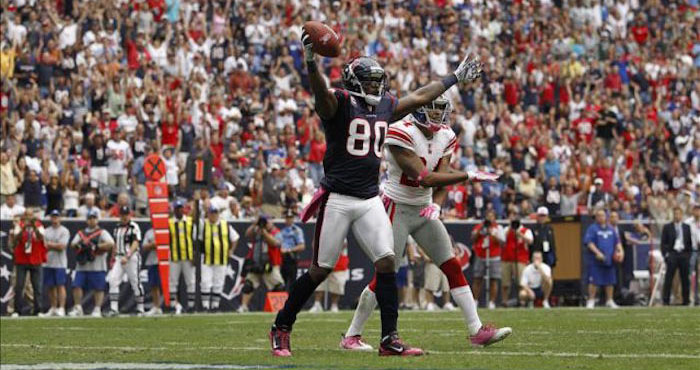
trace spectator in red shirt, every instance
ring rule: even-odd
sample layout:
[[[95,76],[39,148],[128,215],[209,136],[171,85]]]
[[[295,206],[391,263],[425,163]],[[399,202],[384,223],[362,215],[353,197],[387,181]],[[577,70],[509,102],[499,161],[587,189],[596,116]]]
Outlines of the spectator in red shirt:
[[[308,157],[311,178],[315,186],[319,186],[320,182],[324,175],[323,164],[323,160],[326,150],[326,143],[325,136],[321,130],[315,129],[313,130],[313,138],[310,143],[310,149]]]
[[[506,241],[501,255],[502,265],[502,292],[501,299],[504,306],[510,297],[510,289],[513,280],[515,280],[515,291],[517,292],[522,273],[529,260],[529,246],[533,243],[534,239],[532,231],[523,225],[516,212],[511,212],[509,215],[510,224],[505,230]]]
[[[603,165],[596,169],[596,177],[602,179],[603,181],[602,191],[608,193],[612,193],[613,189],[613,183],[614,169],[612,165],[612,158],[607,158],[603,161]]]
[[[594,117],[595,113],[587,109],[583,111],[583,116],[575,120],[571,124],[571,128],[576,134],[576,142],[577,144],[582,141],[586,143],[586,144],[590,144],[592,141],[595,131],[594,132],[595,121]]]
[[[177,147],[179,143],[179,129],[175,119],[174,113],[166,113],[166,119],[162,122],[161,127],[161,135],[162,133],[161,142],[162,146],[168,146]]]
[[[312,115],[310,107],[306,107],[303,111],[302,116],[296,121],[299,143],[301,150],[301,155],[305,156],[309,153],[310,149],[310,143],[312,138],[312,134],[317,125],[316,119]]]
[[[616,64],[607,68],[607,76],[605,77],[604,84],[605,88],[617,93],[621,92],[622,88],[622,79],[619,73],[619,68]]]
[[[284,291],[284,282],[281,272],[282,256],[280,247],[282,243],[275,237],[280,231],[266,216],[261,215],[250,225],[246,231],[246,236],[250,243],[249,251],[246,257],[245,264],[243,269],[246,279],[242,290],[243,294],[241,304],[237,312],[246,312],[250,309],[248,306],[255,290],[260,286],[261,282],[264,283],[268,291]]]
[[[547,81],[542,90],[539,102],[541,107],[542,107],[542,111],[547,112],[555,105],[555,85],[553,77],[549,76]]]
[[[220,141],[219,132],[217,128],[216,130],[212,131],[211,142],[210,147],[213,158],[213,162],[212,163],[215,168],[220,168],[221,161],[223,153],[223,145]]]
[[[519,103],[519,86],[517,82],[511,78],[511,73],[513,72],[507,71],[507,78],[504,83],[504,98],[506,102],[511,108],[515,106]]]
[[[24,291],[27,273],[31,273],[31,282],[34,293],[34,310],[33,315],[37,315],[41,312],[42,296],[43,291],[42,285],[41,264],[47,261],[47,252],[44,242],[44,227],[40,220],[36,219],[33,209],[27,208],[22,219],[17,221],[12,232],[12,239],[14,243],[14,263],[16,275],[16,279],[15,292],[21,292],[16,297],[15,307],[16,313],[22,312],[23,308]]]
[[[127,64],[130,70],[135,70],[139,69],[144,62],[146,64],[151,61],[151,57],[143,43],[145,36],[141,31],[139,33],[134,41],[129,37],[129,33],[126,33],[126,39],[125,43],[127,55]]]
[[[645,44],[649,36],[649,29],[644,21],[644,15],[640,11],[636,17],[635,24],[629,29],[634,39],[638,44],[643,45]]]
[[[159,23],[163,17],[166,5],[164,0],[149,0],[147,1],[148,7],[153,14],[154,20],[157,23]],[[149,9],[144,9],[147,10]]]
[[[467,208],[468,194],[466,186],[464,183],[460,184],[451,185],[447,187],[448,197],[448,204],[450,208],[448,212],[451,216],[456,218],[463,219],[467,218],[467,214],[466,212]]]
[[[120,192],[117,198],[117,202],[110,208],[108,213],[109,217],[114,218],[118,218],[121,216],[120,212],[121,208],[126,206],[129,207],[130,200],[129,198],[129,194],[125,192]],[[133,214],[133,212],[130,213]]]

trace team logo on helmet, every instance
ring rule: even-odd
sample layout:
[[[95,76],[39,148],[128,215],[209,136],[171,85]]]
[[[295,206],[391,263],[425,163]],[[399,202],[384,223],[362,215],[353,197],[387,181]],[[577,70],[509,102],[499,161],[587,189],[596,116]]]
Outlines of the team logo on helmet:
[[[350,94],[364,99],[367,104],[374,106],[378,105],[385,91],[386,85],[386,73],[376,60],[363,56],[354,59],[344,66],[342,77],[344,86]]]

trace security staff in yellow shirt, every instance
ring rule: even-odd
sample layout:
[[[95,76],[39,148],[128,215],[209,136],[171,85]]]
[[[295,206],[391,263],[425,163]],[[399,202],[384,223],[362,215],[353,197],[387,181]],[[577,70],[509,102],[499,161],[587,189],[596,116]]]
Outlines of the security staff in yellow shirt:
[[[174,217],[170,218],[169,223],[170,247],[170,268],[169,279],[170,307],[175,307],[175,313],[179,315],[183,312],[183,304],[177,301],[179,280],[181,275],[184,277],[187,295],[187,307],[189,312],[194,311],[196,285],[195,276],[194,251],[193,243],[194,235],[193,219],[183,214],[184,203],[179,200],[174,203]]]
[[[219,218],[219,211],[213,204],[208,210],[208,214],[206,219],[200,222],[200,226],[198,230],[199,239],[202,243],[202,249],[201,282],[200,286],[202,299],[202,305],[205,310],[218,311],[222,291],[225,279],[225,273],[228,262],[228,258],[233,252],[240,237],[233,227],[224,220]]]

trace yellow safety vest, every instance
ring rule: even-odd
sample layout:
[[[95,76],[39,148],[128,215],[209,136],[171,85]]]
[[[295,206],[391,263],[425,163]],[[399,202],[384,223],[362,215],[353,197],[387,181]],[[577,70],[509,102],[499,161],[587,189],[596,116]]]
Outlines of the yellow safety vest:
[[[174,262],[181,261],[191,261],[194,259],[192,234],[193,234],[193,223],[191,218],[184,216],[182,220],[178,221],[174,218],[169,219],[170,241],[170,260]]]
[[[229,234],[228,225],[225,220],[221,220],[216,224],[211,224],[209,220],[205,220],[204,227],[204,254],[205,258],[204,263],[210,265],[226,265],[228,256],[229,246]]]

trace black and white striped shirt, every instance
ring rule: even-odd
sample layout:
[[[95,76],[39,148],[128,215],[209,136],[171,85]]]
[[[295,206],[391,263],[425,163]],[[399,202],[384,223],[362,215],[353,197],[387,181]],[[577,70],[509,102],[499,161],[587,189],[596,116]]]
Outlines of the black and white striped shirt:
[[[141,242],[142,238],[140,229],[137,223],[130,221],[127,225],[120,224],[116,227],[113,233],[116,245],[117,251],[117,256],[122,256],[127,255],[131,245],[134,240]]]

